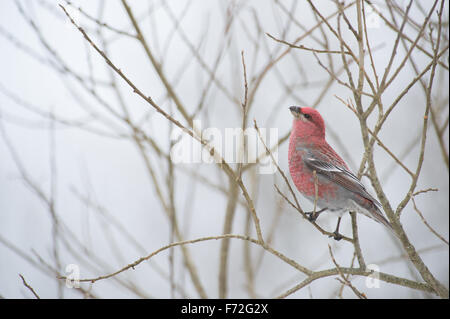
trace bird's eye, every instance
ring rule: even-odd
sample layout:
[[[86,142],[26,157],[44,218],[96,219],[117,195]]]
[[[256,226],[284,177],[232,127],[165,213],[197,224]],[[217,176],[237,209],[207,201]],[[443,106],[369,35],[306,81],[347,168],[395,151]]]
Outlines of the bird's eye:
[[[309,114],[304,114],[304,117],[307,119],[311,119],[311,115]]]

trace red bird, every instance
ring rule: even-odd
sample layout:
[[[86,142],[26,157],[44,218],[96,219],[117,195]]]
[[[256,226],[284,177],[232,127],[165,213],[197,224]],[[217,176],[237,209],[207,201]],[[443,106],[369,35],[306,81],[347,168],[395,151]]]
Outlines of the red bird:
[[[343,238],[339,231],[339,227],[342,215],[348,211],[354,211],[365,215],[383,224],[392,230],[392,226],[384,216],[380,209],[380,203],[367,192],[364,186],[355,175],[351,172],[346,164],[325,140],[325,126],[324,121],[319,112],[312,108],[291,106],[289,109],[294,117],[292,130],[289,143],[289,171],[296,187],[305,197],[314,202],[316,197],[314,170],[316,172],[317,184],[317,196],[316,205],[320,210],[312,213],[308,213],[310,221],[315,221],[319,214],[326,210],[338,213],[339,217],[333,239],[339,240]]]

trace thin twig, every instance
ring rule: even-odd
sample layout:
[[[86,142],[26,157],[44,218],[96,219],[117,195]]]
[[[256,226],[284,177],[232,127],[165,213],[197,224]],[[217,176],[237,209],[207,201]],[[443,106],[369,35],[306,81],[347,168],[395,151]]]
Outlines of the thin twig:
[[[22,280],[24,286],[30,290],[35,297],[37,299],[41,299],[37,293],[35,291],[26,281],[22,274],[19,274],[19,275]]]

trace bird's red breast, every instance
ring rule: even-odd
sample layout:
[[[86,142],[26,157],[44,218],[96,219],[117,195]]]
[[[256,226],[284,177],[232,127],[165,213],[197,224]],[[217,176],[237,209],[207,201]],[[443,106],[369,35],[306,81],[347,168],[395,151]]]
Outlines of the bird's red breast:
[[[290,137],[288,157],[290,174],[297,189],[303,194],[308,197],[315,197],[315,182],[313,172],[305,164],[302,157],[307,155],[305,148],[309,146],[308,144],[313,143],[317,146],[318,141],[314,141],[314,139],[307,141],[303,140],[301,136],[297,136],[293,130]],[[330,183],[326,183],[317,179],[318,191],[318,196],[321,198],[335,198],[337,186]],[[327,143],[323,145],[319,146],[325,154],[331,155],[335,153]],[[338,157],[339,164],[346,166],[344,162]],[[305,149],[302,148],[303,145]]]
[[[306,196],[311,197],[315,197],[315,186],[314,177],[311,169],[306,166],[302,158],[307,155],[307,149],[312,149],[316,150],[318,154],[321,154],[322,160],[347,168],[346,164],[342,159],[329,145],[325,139],[325,127],[324,122],[319,112],[312,108],[302,107],[301,112],[310,116],[310,120],[305,121],[301,118],[295,118],[293,122],[293,128],[290,136],[288,157],[290,174],[298,190]],[[318,179],[318,196],[322,198],[335,198],[337,186],[335,184],[326,182]]]

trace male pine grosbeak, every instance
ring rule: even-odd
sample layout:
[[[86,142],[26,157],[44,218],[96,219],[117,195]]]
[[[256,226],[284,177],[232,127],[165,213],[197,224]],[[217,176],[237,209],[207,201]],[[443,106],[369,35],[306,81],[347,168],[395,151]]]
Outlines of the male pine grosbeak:
[[[348,211],[354,211],[365,215],[383,224],[392,230],[392,226],[384,216],[380,209],[380,203],[367,192],[364,186],[350,170],[342,159],[325,140],[325,128],[324,121],[319,113],[313,108],[291,106],[290,110],[294,117],[292,131],[290,136],[288,157],[289,161],[289,171],[296,187],[304,196],[313,202],[316,201],[316,205],[320,210],[308,214],[311,221],[315,220],[322,211],[328,210],[340,214],[333,238],[339,240],[343,237],[339,233],[339,227],[342,215]],[[317,201],[316,198],[316,184],[317,186]]]

